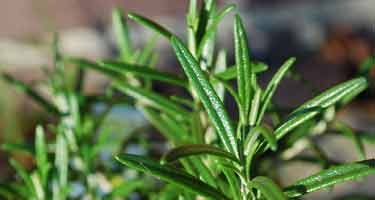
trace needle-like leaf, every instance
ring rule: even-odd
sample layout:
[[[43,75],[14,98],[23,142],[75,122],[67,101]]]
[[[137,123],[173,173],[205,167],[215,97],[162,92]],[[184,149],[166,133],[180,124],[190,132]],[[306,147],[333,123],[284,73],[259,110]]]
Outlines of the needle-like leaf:
[[[0,75],[4,80],[10,84],[15,86],[17,90],[18,90],[25,93],[27,95],[43,108],[47,110],[49,112],[53,114],[60,115],[60,111],[56,108],[56,106],[52,104],[38,93],[26,84],[23,82],[14,78],[11,75],[4,73]]]
[[[171,166],[165,165],[161,165],[157,162],[152,160],[145,157],[127,154],[121,154],[123,155],[116,156],[116,160],[125,165],[129,167],[157,177],[167,182],[172,183],[182,188],[201,195],[215,199],[222,200],[229,200],[226,196],[216,189],[203,182],[196,178],[190,175]]]
[[[189,52],[183,43],[176,37],[172,37],[171,42],[177,56],[179,60],[181,65],[190,81],[194,89],[197,93],[205,108],[221,140],[227,151],[228,151],[238,156],[237,144],[234,131],[227,113],[222,102],[216,93],[214,89],[206,77],[204,73],[200,68],[199,64]]]
[[[257,118],[259,109],[260,107],[261,101],[260,103],[261,99],[262,90],[258,87],[255,89],[255,93],[251,102],[251,105],[249,117],[249,124],[250,126],[254,126],[256,123]]]
[[[266,140],[270,146],[273,151],[275,151],[277,148],[277,142],[276,137],[272,131],[268,128],[261,126],[257,126],[253,128],[252,128],[245,140],[244,147],[245,145],[245,155],[247,155],[254,144],[254,141],[252,141],[252,138],[254,138],[254,134],[261,134]]]
[[[290,58],[283,64],[273,77],[269,83],[267,87],[262,96],[261,101],[261,106],[257,120],[257,124],[258,126],[261,122],[268,106],[269,106],[272,97],[276,90],[276,89],[280,82],[282,78],[283,78],[290,68],[294,63],[296,59],[294,58]]]
[[[18,143],[14,144],[10,143],[3,143],[5,144],[1,144],[0,149],[4,151],[13,152],[27,153],[28,154],[33,155],[34,151],[34,149],[33,145],[26,144],[22,143]]]
[[[43,128],[41,126],[37,126],[36,131],[35,147],[36,153],[35,152],[36,158],[36,162],[38,169],[40,180],[43,186],[45,186],[47,179],[49,167],[48,159],[47,156],[48,156],[47,147],[45,139],[45,136]]]
[[[236,78],[237,76],[237,66],[229,66],[225,71],[216,73],[215,76],[216,76],[224,80],[231,80]],[[265,71],[268,69],[268,65],[264,64],[266,63],[258,62],[251,62],[252,68],[255,74],[256,73],[260,73]]]
[[[131,84],[126,83],[123,81],[115,81],[114,84],[115,88],[119,89],[122,92],[136,99],[140,102],[145,105],[148,105],[153,107],[164,111],[165,112],[174,116],[186,117],[190,115],[189,112],[184,109],[177,104],[165,97],[156,93],[140,88],[129,85]]]
[[[270,179],[266,177],[262,176],[257,176],[259,177],[256,177],[250,181],[249,186],[250,188],[254,188],[260,191],[263,197],[264,196],[266,199],[271,200],[287,200],[287,198],[282,191],[279,186],[278,186]]]
[[[251,65],[249,59],[249,52],[248,41],[244,25],[243,24],[239,15],[236,15],[235,19],[234,30],[235,57],[236,61],[237,69],[237,84],[240,102],[241,102],[241,112],[242,110],[241,116],[241,120],[247,120],[248,113],[249,113],[251,97],[250,98],[252,78],[253,79],[255,78],[255,74],[251,68]],[[244,123],[246,121],[241,121]]]
[[[103,60],[96,63],[90,61],[85,59],[77,58],[67,58],[66,61],[78,65],[79,67],[88,68],[98,71],[106,75],[110,78],[114,79],[118,79],[125,76],[128,73],[132,74],[132,75],[168,83],[187,88],[188,83],[187,80],[180,78],[175,75],[165,72],[161,72],[151,68],[147,66],[141,66],[124,62],[117,61]]]
[[[239,162],[237,158],[232,154],[221,149],[210,145],[202,144],[191,144],[187,145],[183,145],[175,148],[167,152],[163,157],[161,161],[162,164],[167,163],[173,162],[182,158],[188,157],[191,156],[205,154],[210,155],[214,155],[220,157],[232,160],[232,161]]]
[[[312,118],[325,109],[333,105],[352,93],[359,93],[359,91],[363,91],[367,86],[367,80],[364,78],[356,78],[351,80],[350,80],[333,87],[314,98],[308,101],[295,110],[288,119],[277,128],[275,132],[277,139],[281,138],[287,133],[304,122]]]
[[[186,80],[177,77],[176,75],[170,74],[166,72],[161,72],[146,66],[139,66],[132,64],[121,62],[105,60],[103,61],[98,61],[99,65],[103,66],[108,69],[122,74],[131,73],[135,75],[135,76],[139,76],[168,83],[186,88],[188,84]]]
[[[342,132],[342,134],[352,139],[355,146],[359,155],[359,158],[362,160],[366,159],[366,153],[363,142],[357,134],[353,132],[352,128],[349,126],[341,122],[336,122],[335,124],[335,128],[340,131]]]
[[[118,79],[123,78],[123,75],[115,71],[108,68],[106,68],[100,65],[99,64],[86,59],[80,58],[68,57],[70,58],[64,58],[65,62],[74,64],[81,68],[86,68],[94,70],[99,72],[113,79]]]
[[[285,194],[290,198],[294,198],[299,197],[307,193],[311,193],[324,188],[330,187],[336,184],[342,183],[348,181],[355,180],[359,178],[375,174],[375,160],[364,160],[366,161],[355,162],[357,163],[346,164],[330,168],[331,169],[324,170],[316,174],[303,179],[298,181],[294,184],[284,189]]]
[[[123,61],[127,61],[129,62],[132,58],[132,48],[130,40],[129,31],[128,25],[121,9],[119,8],[115,8],[112,13],[112,18],[113,28],[118,47],[120,51],[120,54]]]
[[[157,23],[143,16],[133,13],[128,13],[128,17],[133,20],[144,26],[149,28],[160,34],[165,37],[165,38],[169,40],[173,34],[165,28]]]
[[[33,183],[30,176],[27,172],[26,170],[20,163],[13,159],[10,159],[10,163],[12,167],[16,170],[17,173],[20,177],[25,183],[27,187],[28,191],[29,193],[30,191],[30,195],[35,197],[35,189],[33,185]]]
[[[201,40],[198,49],[198,53],[196,54],[200,55],[204,48],[207,42],[212,36],[216,31],[219,24],[223,18],[223,17],[236,8],[237,7],[233,4],[230,4],[224,8],[212,19],[211,23],[207,28]]]

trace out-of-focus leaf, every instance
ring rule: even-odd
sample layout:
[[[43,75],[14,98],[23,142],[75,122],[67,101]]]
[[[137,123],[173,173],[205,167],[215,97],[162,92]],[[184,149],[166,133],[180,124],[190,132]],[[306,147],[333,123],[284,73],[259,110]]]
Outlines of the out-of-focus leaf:
[[[35,197],[35,190],[33,184],[33,183],[30,176],[24,167],[19,163],[15,160],[14,159],[10,159],[10,165],[16,170],[17,174],[25,183],[27,187],[29,193],[31,197]]]
[[[122,62],[118,62],[114,61],[105,60],[103,61],[99,61],[98,63],[105,68],[125,75],[126,73],[130,73],[136,76],[139,76],[168,83],[186,88],[188,84],[186,80],[179,78],[175,75],[165,72],[161,72],[146,66],[139,66],[132,64]]]
[[[34,151],[34,147],[31,145],[22,143],[18,144],[17,144],[6,143],[1,145],[1,149],[5,151],[12,152],[28,153],[27,154],[33,155]]]
[[[139,180],[126,180],[125,182],[118,186],[113,189],[109,196],[114,199],[115,198],[124,197],[128,197],[131,192],[133,192],[138,189],[143,187],[145,184],[145,180],[141,180],[141,179]]]
[[[167,139],[172,143],[177,143],[181,142],[182,139],[181,135],[176,134],[166,121],[166,120],[161,117],[160,113],[149,107],[145,106],[146,107],[142,107],[141,109],[145,115],[145,116],[156,129]]]
[[[143,16],[133,13],[128,13],[128,17],[133,20],[144,26],[149,28],[152,30],[153,30],[163,36],[167,39],[169,40],[173,34],[165,28],[157,23]]]
[[[366,159],[366,153],[363,142],[362,141],[358,136],[356,133],[354,133],[352,129],[347,125],[341,122],[336,122],[335,124],[335,128],[342,132],[342,134],[343,134],[352,139],[355,146],[359,155],[359,158],[362,160]]]
[[[135,62],[139,65],[146,65],[148,60],[151,58],[153,50],[156,44],[158,37],[158,35],[153,35],[155,36],[151,37],[145,45],[137,58],[137,62]]]
[[[132,52],[133,54],[132,48],[131,41],[130,43],[129,29],[128,25],[122,11],[120,8],[115,8],[112,12],[112,20],[114,32],[117,43],[118,49],[119,47],[121,57],[123,61],[127,61],[129,62],[132,58]]]
[[[122,92],[134,98],[139,102],[142,104],[151,106],[155,108],[159,109],[174,116],[179,116],[182,118],[186,117],[190,115],[190,113],[181,107],[177,104],[165,97],[156,93],[140,88],[129,85],[131,84],[126,83],[123,81],[114,81],[114,86]]]
[[[66,63],[72,63],[76,65],[81,68],[87,68],[95,70],[109,77],[110,78],[116,79],[123,78],[123,74],[122,76],[120,73],[115,71],[108,68],[106,68],[94,62],[90,61],[86,59],[70,57],[66,58],[64,58]]]
[[[375,196],[371,196],[361,195],[357,194],[359,195],[347,195],[333,199],[336,200],[371,200],[375,199]]]
[[[59,189],[63,189],[64,190],[67,188],[68,180],[68,161],[69,157],[68,152],[68,145],[66,140],[64,136],[60,133],[57,136],[56,140],[55,155],[56,153],[55,162],[55,166],[57,169],[57,176]],[[64,191],[59,191],[59,196],[65,196]]]
[[[35,194],[38,200],[44,200],[45,198],[45,190],[42,184],[38,174],[37,173],[33,173],[31,176],[31,178],[35,192]]]
[[[173,167],[165,165],[161,165],[157,162],[149,159],[145,157],[127,154],[123,154],[115,157],[121,163],[129,167],[160,178],[161,179],[170,183],[172,183],[182,188],[190,191],[210,198],[228,200],[226,196],[219,191],[194,177]]]
[[[359,178],[375,174],[375,160],[367,160],[354,163],[341,165],[322,171],[316,174],[303,179],[298,181],[294,184],[285,188],[284,193],[290,198],[296,198],[308,193],[314,192],[321,189],[333,186],[333,185],[348,181],[355,180]]]
[[[238,155],[237,144],[234,131],[231,122],[227,113],[224,107],[223,103],[217,95],[214,89],[210,83],[207,79],[204,73],[200,68],[198,63],[185,46],[178,38],[172,36],[171,42],[179,61],[190,81],[193,87],[203,104],[213,124],[216,129],[221,141],[227,150],[233,154]]]
[[[375,55],[371,56],[364,61],[361,65],[359,71],[359,75],[364,76],[369,76],[370,71],[374,68],[375,64]]]
[[[215,66],[214,72],[217,73],[224,71],[227,67],[227,55],[225,51],[223,50],[222,50],[218,53],[216,61]],[[224,101],[225,93],[225,89],[222,83],[213,83],[214,87],[215,90],[221,100]]]
[[[41,180],[40,180],[43,186],[47,185],[46,184],[48,174],[49,166],[48,160],[47,155],[48,157],[47,147],[45,138],[45,134],[43,129],[41,126],[37,126],[36,130],[35,147],[36,164],[37,164],[39,176]]]
[[[27,95],[43,108],[45,109],[52,114],[61,115],[60,111],[56,108],[56,106],[52,104],[47,100],[39,94],[26,84],[23,82],[14,78],[10,75],[2,72],[1,77],[3,79],[10,84],[16,87],[17,90],[26,94]]]
[[[280,187],[275,184],[272,180],[266,177],[262,176],[258,176],[256,177],[250,181],[249,187],[252,188],[259,190],[264,197],[269,200],[287,200],[286,196],[285,196]]]

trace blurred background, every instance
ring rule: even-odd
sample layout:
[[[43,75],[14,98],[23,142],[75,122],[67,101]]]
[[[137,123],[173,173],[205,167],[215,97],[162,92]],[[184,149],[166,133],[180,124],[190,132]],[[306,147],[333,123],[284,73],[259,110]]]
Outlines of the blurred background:
[[[354,76],[365,59],[374,54],[375,36],[375,0],[226,0],[219,4],[236,3],[248,30],[252,58],[268,63],[271,69],[260,81],[266,83],[275,70],[289,57],[296,56],[298,61],[295,69],[319,91]],[[58,32],[62,54],[88,58],[92,60],[113,57],[117,52],[114,42],[111,24],[111,10],[118,5],[126,11],[136,12],[153,19],[182,35],[185,31],[185,14],[189,0],[169,0],[50,0],[2,0],[0,8],[0,70],[8,72],[29,83],[43,79],[42,68],[51,65],[51,44],[53,32]],[[18,142],[32,139],[36,123],[47,121],[39,108],[22,95],[0,81],[0,142]],[[375,131],[375,106],[373,97],[370,93],[362,96],[343,111],[338,116],[354,127],[369,131]],[[147,124],[140,113],[131,109],[115,108],[107,123],[113,123],[117,134],[122,136],[132,129]],[[277,103],[286,106],[295,106],[314,95],[312,91],[291,80],[285,80],[276,94]],[[311,199],[329,199],[333,196],[343,195],[342,191],[349,193],[354,192],[375,193],[373,189],[375,183],[373,177],[360,183],[352,183],[339,186],[331,192],[323,192],[311,195]],[[350,141],[328,138],[324,147],[328,154],[341,161],[351,161],[356,159]],[[178,66],[170,47],[165,39],[159,39],[157,50],[161,52],[158,67],[164,70],[175,72]],[[233,44],[233,19],[231,14],[220,26],[218,45],[232,54]],[[306,166],[298,165],[279,170],[286,175],[285,185],[316,170]],[[136,45],[142,45],[152,34],[148,31],[130,21],[132,37]],[[89,94],[101,91],[106,82],[105,78],[93,73],[90,77],[85,89]],[[7,167],[7,157],[0,152],[0,176],[9,176],[13,171]],[[367,146],[368,155],[373,158],[375,154],[375,146]],[[291,171],[300,173],[289,175]],[[233,58],[229,61],[233,64]]]

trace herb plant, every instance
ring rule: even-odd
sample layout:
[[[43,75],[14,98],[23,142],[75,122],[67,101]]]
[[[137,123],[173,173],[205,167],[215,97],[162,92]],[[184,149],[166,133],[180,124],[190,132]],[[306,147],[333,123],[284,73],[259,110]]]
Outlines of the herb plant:
[[[368,81],[365,76],[360,76],[332,87],[287,113],[273,101],[273,96],[282,79],[287,76],[297,79],[306,84],[292,68],[297,59],[293,58],[287,59],[264,88],[258,83],[259,76],[268,69],[267,65],[251,58],[246,30],[240,16],[235,14],[233,26],[235,65],[230,67],[227,62],[227,52],[222,49],[216,52],[215,39],[219,24],[226,15],[236,10],[235,5],[229,5],[218,11],[215,0],[205,0],[200,7],[197,0],[191,0],[186,18],[186,44],[176,35],[161,25],[138,14],[129,13],[128,18],[137,22],[155,32],[155,36],[140,50],[136,49],[131,42],[127,20],[119,9],[113,11],[113,25],[120,56],[114,60],[101,60],[94,62],[78,58],[56,56],[56,70],[50,84],[57,92],[52,94],[57,103],[50,103],[24,84],[8,76],[4,78],[14,84],[52,113],[58,116],[59,121],[55,129],[57,133],[54,150],[49,150],[42,127],[37,128],[33,154],[36,161],[36,170],[29,175],[14,159],[11,163],[24,183],[17,192],[23,197],[35,199],[49,199],[50,194],[56,199],[65,199],[68,192],[68,179],[72,178],[71,171],[75,170],[86,179],[88,193],[92,199],[115,199],[115,192],[121,197],[127,197],[130,191],[136,191],[148,199],[219,199],[248,200],[267,199],[271,200],[298,199],[307,194],[326,188],[330,188],[337,184],[375,174],[375,159],[366,160],[363,142],[375,143],[374,137],[368,134],[357,132],[347,125],[335,118],[335,111],[349,102],[368,87]],[[138,176],[140,182],[136,182],[136,186],[129,180],[125,180],[122,185],[106,195],[98,195],[90,184],[90,175],[98,168],[94,163],[100,143],[106,140],[99,134],[97,140],[92,139],[93,134],[98,134],[97,125],[87,129],[86,124],[98,124],[103,117],[91,118],[90,114],[82,115],[90,98],[83,94],[80,88],[82,76],[77,76],[77,86],[70,89],[63,87],[64,79],[60,72],[60,61],[77,65],[81,74],[88,68],[98,71],[110,78],[111,84],[108,89],[114,94],[120,93],[125,96],[101,96],[92,99],[103,100],[111,105],[115,99],[130,104],[141,110],[148,120],[167,140],[171,149],[157,161],[145,156],[121,153],[115,156],[116,160],[127,167],[158,178],[170,184],[151,184],[152,189],[147,189],[147,176]],[[314,139],[324,134],[340,134],[352,140],[356,146],[361,161],[349,163],[339,163],[328,158]],[[319,172],[287,186],[280,185],[275,174],[274,164],[287,164],[296,160],[320,165],[323,169]],[[155,69],[158,54],[153,50],[157,36],[169,40],[185,76],[180,76]],[[152,89],[155,82],[180,89],[186,96],[178,95],[167,96]],[[233,100],[236,105],[237,116],[231,117],[224,103]],[[79,169],[68,162],[69,157],[79,160],[83,165]],[[314,154],[310,156],[300,155],[301,149],[310,148]],[[107,169],[106,176],[113,177],[118,173]],[[7,145],[8,149],[16,151],[17,145]],[[55,161],[51,162],[51,153]]]
[[[283,77],[293,73],[290,69],[295,62],[295,58],[288,59],[279,69],[265,88],[261,88],[257,81],[258,75],[268,68],[264,63],[254,61],[250,58],[247,35],[240,16],[235,14],[234,25],[235,66],[227,67],[225,50],[215,53],[215,33],[222,18],[235,9],[235,5],[229,5],[217,11],[215,1],[205,0],[199,11],[197,1],[191,0],[187,17],[187,44],[167,29],[153,21],[135,13],[128,13],[129,18],[154,31],[169,41],[173,48],[186,77],[178,77],[142,66],[131,67],[127,60],[120,60],[115,63],[106,61],[98,62],[96,68],[116,74],[111,76],[114,87],[125,94],[135,99],[135,105],[142,110],[152,124],[168,139],[173,147],[158,162],[146,157],[128,154],[120,154],[115,158],[126,166],[159,178],[183,189],[173,198],[195,199],[199,196],[215,199],[268,199],[273,200],[299,198],[304,195],[336,184],[366,176],[375,173],[375,160],[367,160],[344,164],[335,163],[327,159],[319,147],[312,142],[310,134],[312,129],[321,122],[354,140],[359,150],[362,159],[365,159],[362,140],[345,125],[328,116],[334,114],[334,110],[343,106],[366,88],[368,84],[366,78],[360,77],[338,84],[313,98],[292,111],[285,120],[279,122],[282,117],[271,100]],[[294,184],[283,188],[272,179],[272,173],[261,169],[264,162],[271,157],[283,159],[283,154],[294,149],[293,144],[303,140],[308,140],[318,156],[307,160],[314,162],[323,163],[324,170],[311,176],[298,181]],[[167,97],[152,91],[150,81],[160,81],[181,88],[189,93],[189,98],[178,96]],[[237,104],[238,117],[234,119],[230,118],[223,102],[227,91]],[[139,83],[133,84],[121,74],[143,78]],[[287,160],[300,159],[295,155],[289,155]],[[137,68],[143,68],[148,73],[137,73]],[[231,80],[236,80],[236,88],[232,87]],[[271,116],[271,120],[267,120],[266,116]]]
[[[5,179],[0,185],[0,199],[25,199],[42,200],[51,199],[55,200],[74,199],[115,199],[128,194],[138,188],[147,188],[147,183],[141,176],[136,180],[122,180],[122,170],[117,170],[113,162],[105,163],[103,159],[98,158],[103,151],[108,151],[105,146],[109,144],[110,127],[104,124],[104,120],[115,104],[128,104],[128,99],[112,97],[110,87],[104,94],[90,95],[85,94],[84,90],[86,69],[75,67],[76,71],[70,79],[69,65],[74,64],[67,56],[62,56],[58,49],[58,41],[56,35],[53,49],[54,55],[54,63],[52,69],[45,69],[47,81],[38,82],[45,90],[46,95],[42,95],[38,90],[6,73],[1,74],[3,80],[13,86],[19,91],[24,93],[37,104],[45,110],[49,120],[49,124],[37,125],[35,132],[35,141],[31,144],[27,141],[23,143],[10,143],[2,144],[1,149],[10,152],[10,165],[15,169],[17,176],[13,179]],[[20,154],[31,157],[33,161],[32,169],[28,169],[15,158]],[[121,142],[125,145],[114,151],[121,152],[132,137],[132,133]],[[103,109],[96,111],[99,104]]]

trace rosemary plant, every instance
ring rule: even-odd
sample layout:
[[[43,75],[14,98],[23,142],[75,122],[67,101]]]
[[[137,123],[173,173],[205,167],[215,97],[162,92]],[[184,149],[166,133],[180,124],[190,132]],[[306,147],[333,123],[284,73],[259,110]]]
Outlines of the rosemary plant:
[[[94,66],[109,76],[113,81],[113,87],[126,95],[135,98],[135,106],[141,110],[152,124],[166,137],[172,147],[158,162],[143,156],[127,154],[119,154],[116,159],[126,166],[156,177],[182,189],[170,192],[168,198],[196,199],[200,198],[245,200],[265,199],[276,200],[299,198],[306,194],[347,181],[370,175],[375,173],[375,160],[366,160],[361,137],[345,124],[334,119],[335,110],[345,105],[368,86],[367,78],[358,77],[339,84],[323,92],[295,109],[284,119],[272,101],[272,97],[284,76],[288,74],[296,59],[291,57],[281,66],[265,88],[260,87],[257,80],[259,75],[268,68],[264,63],[258,62],[250,58],[247,35],[241,18],[237,13],[234,18],[234,31],[235,66],[227,66],[225,50],[215,51],[215,38],[219,22],[229,13],[235,11],[235,5],[229,5],[220,10],[216,8],[216,1],[205,0],[199,10],[197,0],[191,0],[187,17],[187,40],[186,45],[180,38],[163,26],[138,14],[129,13],[127,17],[154,31],[170,42],[186,76],[178,76],[158,71],[144,64],[124,58],[117,61],[99,61]],[[362,161],[343,164],[329,160],[317,144],[312,139],[315,128],[322,124],[327,126],[322,132],[332,129],[352,139],[358,148]],[[272,169],[266,170],[262,165],[270,158],[272,162],[298,159],[321,164],[324,170],[286,187],[278,185],[273,176]],[[150,86],[153,81],[163,82],[180,88],[190,93],[189,97],[176,96],[168,97],[153,91]],[[299,150],[294,144],[304,142],[317,153],[315,158],[302,158],[298,156]],[[238,117],[231,119],[224,104],[227,91],[237,105]],[[129,43],[121,42],[119,46],[123,55]],[[130,41],[127,34],[122,34],[123,38],[118,41]],[[231,80],[236,80],[236,89],[231,84]],[[118,26],[125,30],[125,23]],[[158,199],[168,199],[161,195]],[[267,116],[271,116],[271,120],[267,120]]]
[[[227,55],[225,49],[215,50],[215,40],[220,22],[230,13],[236,12],[236,6],[231,4],[217,10],[216,0],[204,0],[201,5],[195,0],[191,0],[186,18],[186,43],[171,31],[159,24],[138,14],[129,13],[126,19],[120,9],[115,9],[113,13],[113,27],[120,55],[114,60],[101,60],[94,62],[80,58],[62,57],[56,52],[55,66],[48,85],[51,89],[52,102],[44,98],[25,84],[5,74],[5,79],[27,94],[58,118],[58,124],[51,130],[55,133],[55,141],[50,145],[45,138],[44,128],[37,126],[35,144],[31,150],[21,145],[5,145],[4,148],[13,151],[22,150],[32,154],[36,162],[36,169],[30,173],[12,158],[11,163],[23,181],[2,187],[0,193],[10,199],[70,199],[71,181],[78,179],[83,180],[86,190],[85,195],[74,198],[107,199],[128,198],[131,191],[135,191],[145,199],[179,199],[194,200],[198,199],[247,200],[267,199],[272,200],[298,199],[305,195],[337,184],[375,174],[375,160],[366,158],[363,142],[375,143],[374,135],[357,132],[347,125],[335,118],[335,112],[349,102],[368,87],[368,80],[364,74],[332,87],[285,114],[273,100],[273,96],[282,79],[287,76],[306,82],[291,69],[296,61],[295,57],[287,59],[264,88],[259,85],[258,78],[269,66],[250,57],[247,34],[240,15],[234,14],[233,34],[235,62],[233,66],[227,64]],[[96,116],[90,113],[91,103],[99,100],[106,102],[109,107],[116,101],[134,105],[167,140],[170,148],[158,161],[148,157],[120,152],[115,158],[119,163],[146,175],[139,175],[135,181],[127,178],[104,195],[100,195],[91,180],[100,178],[92,176],[102,167],[95,158],[106,137],[98,132],[103,116]],[[331,160],[314,140],[324,134],[341,134],[353,141],[359,153],[360,162],[342,163]],[[295,160],[308,162],[322,167],[322,171],[297,181],[291,185],[280,185],[275,174],[275,165],[286,165]],[[81,88],[83,83],[82,74],[88,69],[99,71],[110,79],[111,83],[108,89],[124,95],[120,98],[111,96],[90,97],[84,94]],[[169,41],[184,73],[180,76],[155,69],[158,54],[153,50],[157,36]],[[131,42],[127,19],[133,20],[155,32],[155,36],[141,49],[136,49]],[[65,62],[79,66],[75,87],[67,88],[62,70]],[[167,96],[152,89],[155,82],[178,88],[188,96],[173,95]],[[233,100],[236,105],[237,116],[231,117],[224,103]],[[106,178],[120,177],[121,170],[104,169],[103,173]],[[167,182],[164,184],[149,184],[148,174]],[[311,156],[301,156],[300,151],[306,148],[315,153]]]
[[[30,85],[18,80],[6,73],[1,74],[4,81],[12,85],[19,91],[24,93],[47,111],[47,116],[51,123],[37,126],[35,132],[35,141],[32,145],[27,142],[19,144],[2,144],[2,149],[14,155],[21,153],[32,157],[35,163],[31,170],[26,169],[16,158],[10,157],[10,165],[15,169],[17,176],[13,179],[6,179],[0,186],[0,198],[5,199],[61,200],[70,199],[114,199],[127,195],[132,191],[141,187],[146,188],[148,184],[141,176],[136,180],[122,180],[122,170],[117,170],[114,162],[104,163],[104,159],[99,159],[100,153],[109,150],[105,148],[109,142],[110,127],[102,123],[115,104],[127,104],[127,99],[112,97],[111,90],[99,95],[87,95],[84,91],[86,69],[77,67],[72,79],[68,77],[69,71],[67,67],[70,62],[60,54],[56,37],[53,50],[54,54],[54,64],[53,69],[45,69],[47,80],[39,83],[45,90],[48,95],[42,95]],[[122,152],[131,136],[131,133],[123,142],[125,146],[120,146],[117,152]],[[97,111],[98,103],[103,107],[102,111]],[[126,189],[123,188],[126,182]]]

